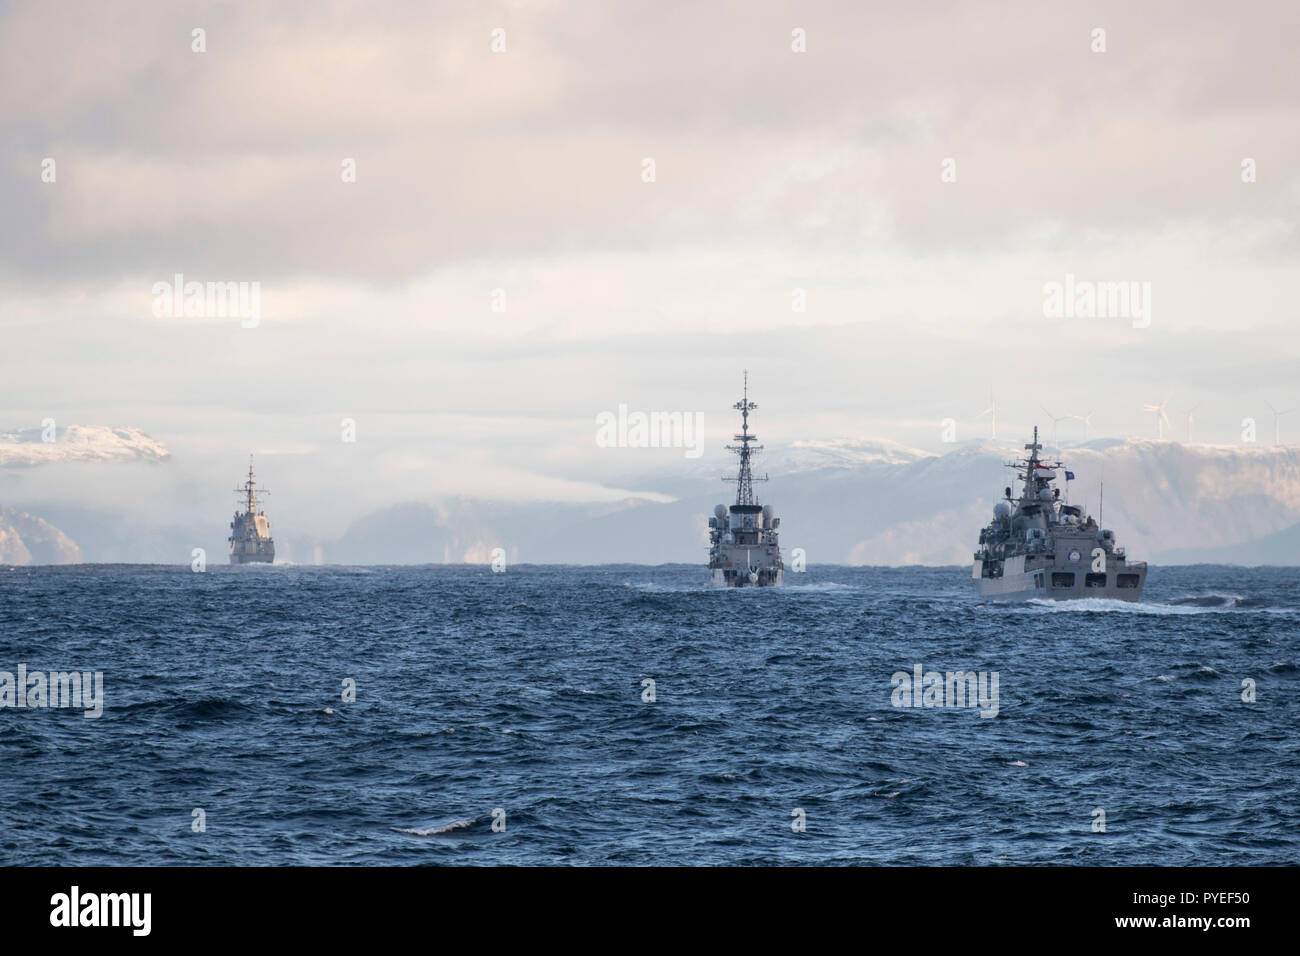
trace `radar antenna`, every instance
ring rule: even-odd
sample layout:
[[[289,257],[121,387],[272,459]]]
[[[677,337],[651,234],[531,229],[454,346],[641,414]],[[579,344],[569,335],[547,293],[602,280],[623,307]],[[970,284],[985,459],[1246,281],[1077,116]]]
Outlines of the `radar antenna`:
[[[1038,469],[1059,469],[1065,467],[1061,461],[1041,461],[1038,454],[1044,446],[1038,440],[1038,427],[1035,425],[1033,441],[1024,445],[1025,450],[1030,454],[1023,458],[1005,462],[1006,466],[1016,470],[1016,477],[1024,482],[1023,496],[1036,495],[1041,488],[1046,487],[1050,478],[1038,475]],[[1023,473],[1018,470],[1024,468]]]

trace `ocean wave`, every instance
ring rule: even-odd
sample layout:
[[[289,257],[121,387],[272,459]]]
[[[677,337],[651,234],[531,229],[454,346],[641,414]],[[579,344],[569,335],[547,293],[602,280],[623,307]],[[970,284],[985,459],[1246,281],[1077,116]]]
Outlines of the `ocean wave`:
[[[1175,669],[1185,671],[1182,677],[1187,679],[1202,680],[1214,680],[1220,678],[1220,673],[1213,666],[1196,663],[1175,665]],[[1180,679],[1180,674],[1159,674],[1153,680],[1162,683],[1171,682]]]
[[[1235,595],[1212,593],[1174,598],[1167,603],[1176,606],[1215,607],[1238,606],[1243,599],[1241,595]]]
[[[439,826],[424,829],[391,827],[394,832],[422,837],[442,835],[468,829],[478,822],[478,817],[455,821]]]
[[[656,582],[638,582],[624,581],[623,588],[645,593],[660,594],[692,593],[699,592],[719,592],[727,589],[719,588],[709,584],[681,585],[667,585]]]
[[[1212,592],[1202,594],[1180,597],[1170,599],[1168,603],[1175,606],[1187,606],[1209,608],[1261,609],[1273,607],[1272,603],[1265,598]]]
[[[1206,607],[1122,601],[1117,599],[1097,598],[1085,598],[1063,601],[1056,601],[1048,599],[1034,598],[1024,602],[1026,606],[1042,611],[1057,613],[1120,613],[1154,615],[1190,615],[1212,613],[1219,609]]]
[[[790,590],[816,592],[843,591],[856,591],[863,590],[862,586],[835,582],[817,582],[813,583],[787,584],[783,586]]]
[[[111,708],[115,716],[148,716],[155,713],[163,714],[167,720],[179,723],[189,723],[249,716],[253,709],[247,704],[234,698],[211,696],[192,700],[158,699],[137,702]]]

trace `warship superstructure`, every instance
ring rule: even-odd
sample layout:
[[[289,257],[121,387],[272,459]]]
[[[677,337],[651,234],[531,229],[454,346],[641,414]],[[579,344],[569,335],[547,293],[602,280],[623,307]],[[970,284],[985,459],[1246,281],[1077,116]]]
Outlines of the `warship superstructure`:
[[[235,489],[235,493],[240,496],[243,511],[236,511],[230,526],[229,548],[231,564],[273,563],[275,555],[274,541],[271,536],[269,521],[264,510],[259,510],[251,455],[247,479],[242,488]]]
[[[1146,562],[1129,562],[1123,548],[1116,545],[1113,531],[1103,529],[1082,508],[1061,501],[1060,488],[1052,486],[1057,470],[1065,468],[1060,461],[1042,461],[1039,456],[1038,430],[1035,426],[1033,442],[1024,446],[1029,456],[1006,463],[1024,484],[1019,498],[1013,498],[1010,485],[995,506],[993,520],[980,533],[979,550],[975,552],[972,575],[980,596],[997,600],[1106,598],[1135,602],[1140,600],[1147,571]],[[1064,471],[1067,481],[1073,478],[1072,472]]]
[[[739,444],[726,446],[740,458],[737,477],[726,476],[723,480],[737,482],[736,502],[729,507],[718,504],[708,522],[710,540],[709,563],[712,583],[719,586],[737,587],[752,586],[777,586],[782,584],[784,568],[779,546],[778,530],[780,523],[771,505],[761,506],[754,495],[753,482],[768,480],[767,476],[755,477],[751,470],[751,457],[762,450],[762,446],[750,447],[758,437],[748,432],[748,415],[759,406],[748,400],[746,370],[742,400],[732,406],[742,413],[742,432],[733,436]]]

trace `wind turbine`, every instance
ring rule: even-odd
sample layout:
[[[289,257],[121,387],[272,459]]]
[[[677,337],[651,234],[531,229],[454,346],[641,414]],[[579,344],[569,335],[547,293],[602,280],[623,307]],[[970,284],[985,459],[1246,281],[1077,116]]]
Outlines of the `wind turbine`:
[[[1063,420],[1067,420],[1072,416],[1055,416],[1043,406],[1039,405],[1052,422],[1053,426],[1053,442],[1059,455],[1061,450],[1057,437],[1058,427],[1058,423]]]
[[[1275,433],[1274,445],[1280,445],[1280,433],[1279,420],[1281,416],[1295,410],[1295,407],[1280,411],[1275,408],[1271,404],[1266,402],[1272,412],[1274,417]]]
[[[982,418],[985,414],[990,415],[991,419],[991,436],[994,441],[997,437],[996,432],[996,420],[997,404],[991,388],[990,387],[989,396],[990,406],[980,413],[977,418]]]
[[[1088,439],[1088,430],[1091,423],[1091,419],[1096,412],[1090,410],[1085,416],[1074,415],[1068,416],[1069,419],[1081,422],[1084,427],[1084,442],[1086,443]]]
[[[1168,397],[1160,403],[1158,404],[1147,404],[1143,406],[1143,410],[1155,413],[1157,426],[1157,435],[1159,441],[1163,439],[1163,426],[1170,423],[1166,411],[1166,406],[1168,401]]]
[[[1194,421],[1193,413],[1199,405],[1194,406],[1186,412],[1187,434],[1187,444],[1192,445],[1192,425]]]

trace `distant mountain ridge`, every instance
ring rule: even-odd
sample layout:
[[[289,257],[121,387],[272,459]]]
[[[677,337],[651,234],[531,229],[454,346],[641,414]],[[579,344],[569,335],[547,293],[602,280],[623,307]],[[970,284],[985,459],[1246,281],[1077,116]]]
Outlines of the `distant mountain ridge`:
[[[83,556],[78,546],[60,530],[42,519],[20,511],[0,506],[0,564],[11,565],[80,563]]]
[[[708,518],[716,504],[730,502],[734,489],[721,481],[722,462],[685,460],[677,465],[621,476],[613,486],[643,488],[645,494],[612,502],[547,502],[485,499],[467,496],[401,501],[350,517],[343,532],[324,536],[291,508],[272,514],[279,556],[286,563],[395,564],[488,562],[499,547],[509,563],[705,563]],[[896,565],[967,565],[994,504],[1013,477],[1003,463],[1022,454],[1024,441],[966,441],[939,455],[890,442],[849,439],[800,442],[767,450],[757,465],[772,478],[755,489],[782,519],[781,538],[787,559],[800,547],[810,563]],[[1083,505],[1117,536],[1132,558],[1158,563],[1300,564],[1300,450],[1287,446],[1189,446],[1173,441],[1098,439],[1059,452],[1076,480],[1059,483],[1072,502]],[[149,517],[52,501],[37,510],[50,521],[21,525],[11,518],[0,560],[15,563],[75,560],[174,563],[187,560],[196,542],[207,544],[211,562],[226,532],[224,514],[164,512]],[[136,458],[166,456],[138,429],[112,430]],[[292,489],[280,487],[280,505],[293,502]]]
[[[1023,443],[968,442],[940,456],[886,442],[800,442],[764,457],[774,477],[758,491],[782,518],[783,549],[803,548],[810,562],[880,565],[944,565],[969,563],[981,529],[1012,473],[1003,464],[1023,452]],[[1300,536],[1282,537],[1265,549],[1251,545],[1300,520],[1300,456],[1290,447],[1187,446],[1169,441],[1099,439],[1060,453],[1076,480],[1058,482],[1074,503],[1084,503],[1112,529],[1133,558],[1202,560],[1196,556],[1230,548],[1244,563],[1300,564]],[[667,503],[627,500],[620,505],[526,504],[459,499],[434,505],[399,505],[423,516],[425,560],[475,561],[499,546],[514,560],[542,563],[667,563],[705,560],[707,518],[716,503],[727,501],[727,488],[717,481],[716,465],[671,483],[676,500]],[[326,562],[401,560],[405,553],[402,536],[385,511],[357,520],[340,540],[322,546]]]

